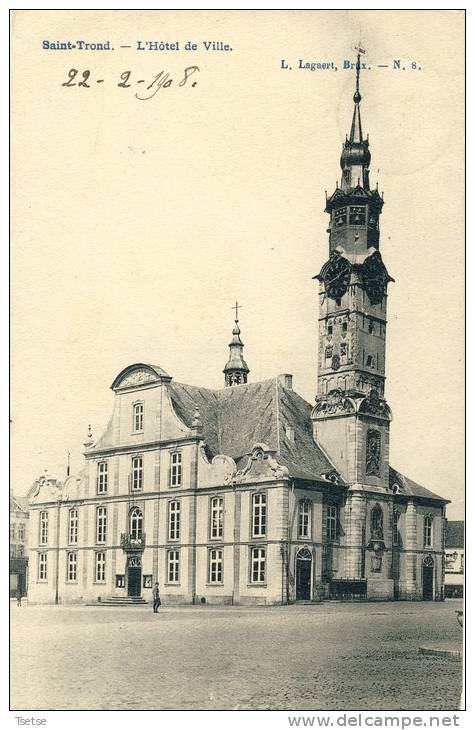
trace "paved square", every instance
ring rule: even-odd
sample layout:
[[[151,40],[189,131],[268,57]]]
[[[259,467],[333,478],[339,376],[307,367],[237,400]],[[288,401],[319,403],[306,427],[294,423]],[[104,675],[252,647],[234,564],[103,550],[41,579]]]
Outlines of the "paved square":
[[[441,603],[371,603],[357,604],[329,603],[270,608],[216,607],[165,607],[155,616],[150,607],[99,608],[91,607],[11,607],[11,709],[193,709],[354,710],[364,709],[435,710],[459,710],[463,664],[446,658],[418,655],[420,644],[460,645],[463,634],[456,620],[455,609],[463,608],[460,600]]]

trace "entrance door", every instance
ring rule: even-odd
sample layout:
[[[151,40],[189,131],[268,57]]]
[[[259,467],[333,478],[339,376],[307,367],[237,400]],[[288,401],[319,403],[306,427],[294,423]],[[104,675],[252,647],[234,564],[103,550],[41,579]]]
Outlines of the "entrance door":
[[[141,596],[141,567],[128,567],[128,596]]]
[[[433,589],[434,567],[433,559],[429,557],[424,560],[423,566],[422,577],[423,600],[433,600]]]
[[[312,561],[312,557],[310,552],[307,548],[298,553],[296,563],[296,601],[311,600],[311,583]]]

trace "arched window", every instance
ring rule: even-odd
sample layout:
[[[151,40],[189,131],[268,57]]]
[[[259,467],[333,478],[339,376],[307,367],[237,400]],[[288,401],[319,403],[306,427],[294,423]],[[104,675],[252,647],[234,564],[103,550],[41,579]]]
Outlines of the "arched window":
[[[304,499],[299,502],[298,529],[298,538],[311,538],[311,501]]]
[[[429,514],[424,517],[424,547],[433,548],[433,516]]]
[[[130,538],[133,540],[139,540],[142,538],[143,526],[143,515],[141,510],[137,507],[130,512],[129,521],[129,526]]]
[[[376,505],[371,512],[371,535],[372,539],[383,540],[383,513],[380,505]]]

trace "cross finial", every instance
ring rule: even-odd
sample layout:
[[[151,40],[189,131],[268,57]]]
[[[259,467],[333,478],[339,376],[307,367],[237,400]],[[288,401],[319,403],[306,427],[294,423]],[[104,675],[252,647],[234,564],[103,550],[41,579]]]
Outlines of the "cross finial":
[[[238,311],[241,307],[242,309],[242,305],[238,305],[238,302],[236,301],[235,305],[231,308],[235,310],[235,320],[237,323],[238,319]]]

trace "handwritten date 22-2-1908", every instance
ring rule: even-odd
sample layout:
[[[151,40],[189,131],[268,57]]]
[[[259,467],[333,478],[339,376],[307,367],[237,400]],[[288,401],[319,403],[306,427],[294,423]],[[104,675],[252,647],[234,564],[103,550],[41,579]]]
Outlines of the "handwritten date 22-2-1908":
[[[190,86],[195,87],[197,83],[196,79],[190,80],[193,75],[200,71],[199,66],[187,66],[176,80],[171,77],[169,73],[162,70],[151,81],[139,78],[134,79],[131,71],[125,71],[120,74],[120,81],[115,85],[120,88],[131,88],[135,85],[146,84],[142,93],[135,92],[135,97],[139,100],[148,100],[154,97],[161,88],[165,89],[174,85],[180,87]],[[68,73],[68,80],[62,83],[61,86],[66,87],[90,88],[95,84],[105,83],[105,79],[100,78],[94,79],[90,70],[79,71],[78,69],[71,68]]]

